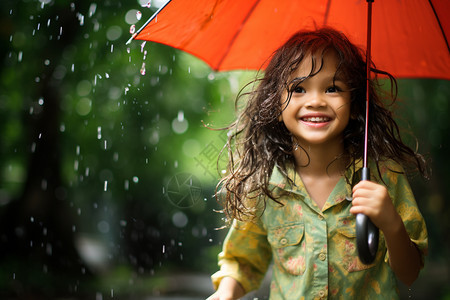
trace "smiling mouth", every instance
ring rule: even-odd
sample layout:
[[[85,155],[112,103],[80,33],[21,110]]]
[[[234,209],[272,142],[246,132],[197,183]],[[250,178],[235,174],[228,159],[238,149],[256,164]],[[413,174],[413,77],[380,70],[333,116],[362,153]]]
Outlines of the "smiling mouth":
[[[301,118],[301,120],[305,122],[318,123],[323,123],[328,122],[332,119],[328,117],[307,117],[305,118]]]

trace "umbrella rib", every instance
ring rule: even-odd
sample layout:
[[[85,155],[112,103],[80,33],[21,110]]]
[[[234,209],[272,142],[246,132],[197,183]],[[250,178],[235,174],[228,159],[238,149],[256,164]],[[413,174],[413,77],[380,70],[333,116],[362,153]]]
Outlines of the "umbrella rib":
[[[141,26],[142,27],[138,29],[126,43],[126,45],[130,44],[135,38],[150,22],[154,20],[157,16],[171,1],[172,0],[167,0],[167,2],[162,5],[145,23],[145,24]]]
[[[331,0],[328,0],[327,3],[326,10],[325,12],[323,24],[324,26],[327,25],[328,21],[328,18],[331,4]]]
[[[447,46],[448,51],[450,52],[450,48],[449,43],[447,39],[446,34],[443,28],[438,15],[431,0],[428,0],[429,3],[431,7],[437,21],[443,37],[445,42]]]
[[[260,2],[260,0],[257,0],[248,12],[241,24],[240,28],[235,32],[226,50],[222,56],[220,60],[215,68],[218,71],[223,62],[226,57],[230,51],[232,46],[237,38],[237,37],[241,31],[245,24],[253,13],[255,9]]]

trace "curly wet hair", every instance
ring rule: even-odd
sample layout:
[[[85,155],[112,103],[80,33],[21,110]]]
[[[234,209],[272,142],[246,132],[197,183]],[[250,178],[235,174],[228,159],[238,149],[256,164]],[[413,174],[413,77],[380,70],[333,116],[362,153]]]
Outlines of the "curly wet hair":
[[[240,106],[241,101],[246,100],[244,107],[238,114],[236,121],[226,128],[228,132],[228,140],[222,154],[228,156],[227,172],[217,185],[216,194],[217,199],[224,206],[224,211],[229,218],[243,219],[245,217],[252,216],[255,210],[255,202],[247,200],[258,199],[261,194],[277,202],[269,187],[269,181],[274,165],[278,166],[283,174],[287,177],[287,165],[294,163],[292,135],[279,119],[283,109],[289,102],[294,82],[290,81],[291,74],[296,70],[305,58],[311,58],[313,64],[322,61],[324,53],[329,50],[335,51],[339,60],[335,77],[344,78],[351,93],[351,117],[343,135],[345,154],[350,167],[363,157],[366,102],[366,63],[363,50],[352,44],[344,34],[331,28],[323,28],[318,30],[297,32],[282,46],[274,52],[262,76],[251,83],[255,87],[249,92],[241,92],[236,99],[236,110]],[[369,126],[368,157],[376,163],[379,172],[379,163],[385,160],[393,160],[404,166],[412,166],[426,177],[426,167],[424,158],[401,140],[399,128],[383,101],[395,102],[397,94],[397,82],[389,73],[378,70],[371,62],[371,72],[376,75],[370,82]],[[381,92],[377,77],[379,73],[390,79],[391,93]],[[288,93],[287,99],[282,99],[282,95]],[[313,76],[317,73],[311,73],[308,77]]]

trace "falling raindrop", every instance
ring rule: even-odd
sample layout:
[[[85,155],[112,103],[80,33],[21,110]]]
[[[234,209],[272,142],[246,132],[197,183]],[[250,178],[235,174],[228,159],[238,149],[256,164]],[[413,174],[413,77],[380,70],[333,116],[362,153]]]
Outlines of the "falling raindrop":
[[[18,54],[18,62],[21,62],[23,58],[23,53],[21,50]]]
[[[77,13],[77,16],[80,23],[80,26],[83,26],[84,24],[84,15],[80,14],[82,13]]]
[[[111,53],[113,53],[114,47],[113,43],[112,45],[111,43]]]
[[[44,105],[44,99],[43,98],[39,98],[38,103],[41,107],[42,106]]]
[[[89,8],[89,17],[92,17],[95,13],[97,8],[97,4],[96,3],[92,3]]]
[[[136,176],[133,177],[133,182],[136,183],[140,182],[139,181],[139,178]]]
[[[126,180],[124,182],[124,190],[128,191],[129,189],[129,182],[130,181]]]
[[[140,70],[140,74],[144,76],[146,74],[145,63],[144,61],[142,64],[142,66]]]
[[[142,41],[140,48],[141,46],[141,54],[144,50],[144,48],[146,44],[146,41],[144,41],[143,43]]]
[[[108,181],[104,181],[104,191],[106,192],[107,191]]]
[[[101,126],[98,126],[97,129],[97,139],[100,140],[102,136],[101,130]]]
[[[42,179],[41,184],[42,191],[43,189],[44,191],[47,190],[47,185],[48,187],[47,181],[46,179]]]
[[[71,69],[72,72],[74,72],[75,68],[74,64],[72,64]]]
[[[139,10],[138,12],[137,10],[136,15],[137,20],[141,20],[142,16],[142,14]]]
[[[149,1],[145,4],[141,6],[143,7],[150,8],[151,6],[151,1]]]

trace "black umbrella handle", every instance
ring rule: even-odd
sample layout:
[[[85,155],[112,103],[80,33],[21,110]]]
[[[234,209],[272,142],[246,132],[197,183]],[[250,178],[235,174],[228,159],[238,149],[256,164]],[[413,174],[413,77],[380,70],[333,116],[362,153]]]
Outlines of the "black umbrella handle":
[[[360,213],[356,215],[356,238],[358,254],[360,259],[362,263],[366,264],[370,264],[374,261],[378,249],[379,235],[379,230],[366,215]],[[368,167],[363,167],[362,172],[361,180],[369,180],[370,175]]]

